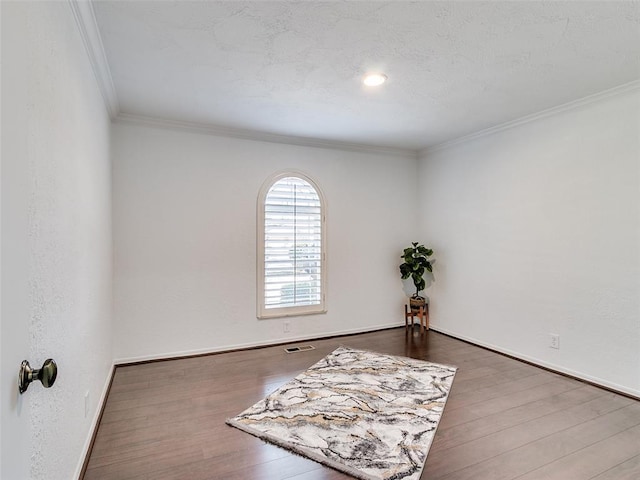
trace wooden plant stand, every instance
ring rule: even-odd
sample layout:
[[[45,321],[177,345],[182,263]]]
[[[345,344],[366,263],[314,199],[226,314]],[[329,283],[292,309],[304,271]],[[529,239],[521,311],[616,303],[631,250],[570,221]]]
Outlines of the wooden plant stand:
[[[413,327],[414,323],[414,317],[418,317],[420,324],[421,330],[429,330],[429,304],[427,303],[424,307],[420,307],[419,311],[412,311],[405,303],[405,328],[408,328],[409,326]],[[409,324],[409,318],[411,318],[411,322]]]

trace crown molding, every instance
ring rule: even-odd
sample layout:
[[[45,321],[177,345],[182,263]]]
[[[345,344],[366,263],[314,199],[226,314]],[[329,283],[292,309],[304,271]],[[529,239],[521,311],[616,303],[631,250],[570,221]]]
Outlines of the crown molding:
[[[417,155],[421,156],[438,151],[439,151],[477,139],[510,129],[525,124],[549,117],[564,112],[577,109],[609,98],[638,90],[640,90],[640,80],[636,80],[622,85],[557,106],[529,115],[485,129],[476,132],[420,150]]]
[[[90,0],[68,0],[69,4],[71,8],[87,54],[90,62],[99,88],[103,98],[110,117],[112,120],[118,115],[119,109],[118,101],[109,66],[107,60],[92,4]]]
[[[417,159],[417,150],[335,141],[308,137],[274,134],[265,132],[226,127],[212,124],[173,120],[120,112],[113,121],[119,123],[152,127],[172,130],[185,131],[209,135],[234,138],[273,143],[356,152],[398,156]]]

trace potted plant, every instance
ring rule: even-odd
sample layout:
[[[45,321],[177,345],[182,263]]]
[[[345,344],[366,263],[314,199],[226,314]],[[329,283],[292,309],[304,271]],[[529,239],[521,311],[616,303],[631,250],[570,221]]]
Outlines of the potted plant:
[[[416,288],[416,293],[410,299],[410,306],[412,310],[416,311],[425,306],[426,302],[424,297],[420,296],[420,291],[424,290],[426,285],[425,279],[423,278],[425,271],[432,272],[432,265],[428,258],[433,254],[433,250],[427,248],[423,245],[419,245],[418,242],[412,242],[412,246],[405,249],[401,257],[405,261],[399,267],[402,279],[406,279],[411,277]]]

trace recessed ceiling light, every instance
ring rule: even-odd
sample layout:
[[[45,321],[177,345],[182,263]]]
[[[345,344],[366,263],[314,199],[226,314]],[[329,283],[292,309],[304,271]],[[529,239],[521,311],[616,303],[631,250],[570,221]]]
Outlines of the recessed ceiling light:
[[[387,80],[387,76],[381,73],[371,73],[364,76],[363,83],[368,86],[378,86],[383,84]]]

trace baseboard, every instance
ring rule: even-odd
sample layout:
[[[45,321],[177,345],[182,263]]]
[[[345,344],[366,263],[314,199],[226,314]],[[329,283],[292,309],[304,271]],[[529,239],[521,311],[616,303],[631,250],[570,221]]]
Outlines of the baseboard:
[[[78,464],[74,478],[78,480],[82,480],[86,472],[88,465],[91,453],[93,447],[104,410],[114,377],[116,368],[115,364],[112,364],[100,397],[97,409],[91,424],[89,432],[90,434],[85,442],[79,464]]]
[[[580,372],[569,369],[559,365],[548,362],[532,357],[498,346],[469,337],[436,325],[430,325],[430,329],[435,331],[483,348],[493,351],[530,364],[539,367],[597,386],[635,399],[640,401],[640,391],[596,377]]]
[[[293,337],[276,338],[261,342],[255,342],[240,344],[234,344],[211,348],[185,351],[169,352],[161,354],[148,355],[135,357],[125,357],[114,360],[114,365],[119,366],[150,362],[206,355],[234,351],[268,347],[289,344],[302,341],[309,341],[348,335],[353,335],[400,327],[405,325],[401,322],[395,323],[384,324],[363,328],[342,330],[317,334],[312,336],[304,335]]]

